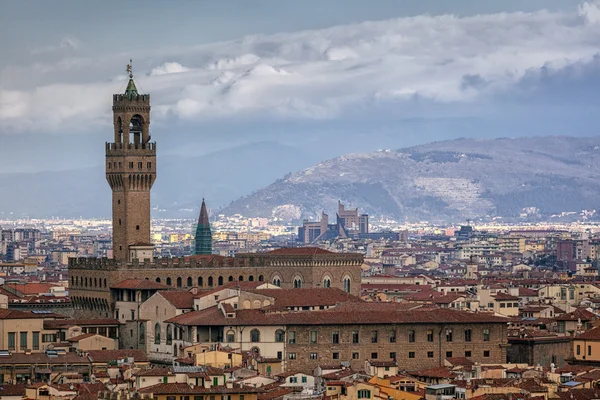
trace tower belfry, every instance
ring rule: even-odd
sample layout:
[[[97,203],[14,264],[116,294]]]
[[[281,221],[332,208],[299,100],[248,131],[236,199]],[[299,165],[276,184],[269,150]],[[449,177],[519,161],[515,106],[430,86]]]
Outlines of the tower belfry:
[[[150,122],[150,95],[138,93],[133,77],[131,60],[127,67],[129,78],[128,84],[124,93],[113,95],[114,142],[106,142],[106,177],[112,191],[113,258],[122,261],[128,261],[138,256],[129,251],[132,249],[144,249],[146,256],[150,247],[150,191],[156,177],[156,142],[150,142],[149,126]]]

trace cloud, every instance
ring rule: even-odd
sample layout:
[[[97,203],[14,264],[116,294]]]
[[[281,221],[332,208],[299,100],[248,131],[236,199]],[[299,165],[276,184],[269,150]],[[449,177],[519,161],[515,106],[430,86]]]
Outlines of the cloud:
[[[69,36],[64,36],[61,40],[57,45],[53,45],[45,46],[33,49],[31,52],[32,55],[38,55],[42,54],[63,51],[73,51],[78,50],[81,46],[81,42],[77,39],[73,37]]]
[[[177,73],[186,72],[191,69],[187,68],[176,62],[167,62],[162,65],[154,68],[150,71],[150,76],[156,76],[168,74],[173,74]]]
[[[175,49],[148,51],[134,55],[139,86],[153,95],[153,110],[157,121],[179,119],[187,122],[240,118],[291,118],[309,120],[332,120],[352,113],[357,109],[390,109],[390,115],[412,109],[401,105],[411,103],[449,105],[469,105],[500,96],[505,104],[512,90],[521,90],[528,75],[537,70],[559,71],[590,62],[598,51],[600,32],[600,2],[587,2],[570,12],[507,13],[459,17],[451,15],[411,17],[339,26],[326,29],[267,35],[252,35],[233,41]],[[128,57],[117,53],[89,58],[66,57],[54,63],[37,63],[24,68],[8,67],[0,71],[0,82],[7,82],[0,89],[0,132],[53,131],[68,132],[71,127],[84,130],[102,120],[110,111],[111,94],[125,84],[125,77],[114,78]],[[79,43],[66,41],[64,47],[76,49]],[[474,107],[461,107],[473,111]]]

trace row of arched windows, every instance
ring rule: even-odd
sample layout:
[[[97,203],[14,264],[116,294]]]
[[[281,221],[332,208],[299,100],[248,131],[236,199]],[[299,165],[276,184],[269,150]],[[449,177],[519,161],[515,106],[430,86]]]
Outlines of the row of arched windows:
[[[75,287],[106,288],[107,286],[107,282],[106,278],[92,278],[73,276],[71,278],[71,286]],[[343,290],[350,293],[351,289],[351,281],[350,277],[346,275],[343,279]],[[301,277],[296,276],[293,280],[293,288],[303,288],[303,281]],[[323,288],[330,288],[332,280],[328,275],[323,280]],[[192,277],[187,277],[185,287],[194,287],[194,281]],[[272,281],[273,285],[280,286],[282,281],[280,277],[276,276]],[[204,277],[197,277],[197,287],[204,287]],[[207,279],[207,286],[211,287],[215,284],[213,276],[209,276]],[[181,276],[176,279],[176,287],[181,288],[184,282]],[[224,276],[219,276],[216,281],[217,286],[222,286],[224,283]],[[165,283],[167,286],[173,286],[172,278],[167,277]],[[264,276],[259,274],[258,279],[259,283],[264,281]],[[250,275],[247,279],[251,282],[254,281],[254,276]],[[228,282],[234,281],[234,277],[230,275],[228,278]],[[244,281],[244,276],[240,275],[237,280],[240,281]],[[158,283],[161,283],[161,278],[158,277],[154,280]]]
[[[255,343],[261,342],[261,333],[259,329],[252,329],[250,333],[250,342]],[[285,339],[285,332],[279,328],[275,333],[274,337],[274,341],[278,343],[283,343]],[[226,334],[226,341],[229,343],[233,343],[236,339],[236,335],[233,330],[229,330]]]
[[[207,279],[207,286],[210,287],[215,286],[215,279],[210,275]],[[194,281],[192,277],[187,277],[185,287],[194,287]],[[180,288],[183,287],[183,278],[179,277],[174,281],[176,282],[175,286]],[[216,285],[220,286],[224,285],[224,276],[219,276],[216,280]],[[204,287],[204,277],[198,277],[196,282],[198,287]],[[165,284],[169,286],[173,286],[173,281],[171,277],[166,277]],[[264,275],[259,275],[257,280],[260,282],[264,281]],[[228,282],[232,282],[235,280],[234,276],[229,276],[227,280]],[[248,281],[253,282],[255,279],[253,275],[248,276]],[[154,280],[158,283],[162,283],[162,279],[158,277]],[[240,275],[237,280],[240,281],[244,281],[244,276]]]
[[[71,286],[75,287],[79,287],[79,286],[83,287],[98,288],[107,288],[107,282],[106,278],[102,279],[103,278],[92,278],[84,277],[80,278],[77,276],[71,276]]]

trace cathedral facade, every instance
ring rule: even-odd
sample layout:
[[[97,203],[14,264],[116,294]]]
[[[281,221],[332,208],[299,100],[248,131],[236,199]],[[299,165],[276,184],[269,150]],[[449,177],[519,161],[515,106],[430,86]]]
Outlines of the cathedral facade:
[[[315,248],[291,248],[262,253],[242,254],[235,257],[224,257],[211,254],[210,227],[204,201],[199,222],[201,236],[196,238],[195,255],[183,258],[155,258],[150,237],[150,192],[157,176],[156,143],[150,141],[150,95],[138,93],[129,65],[130,79],[125,93],[113,95],[114,141],[106,143],[106,178],[112,191],[113,258],[74,258],[69,260],[69,294],[77,317],[114,317],[116,298],[111,288],[117,286],[122,287],[124,281],[137,281],[137,287],[143,287],[145,280],[148,287],[158,284],[175,289],[209,289],[235,281],[263,281],[285,288],[337,287],[355,295],[360,294],[360,278],[363,256],[359,254],[341,254]]]

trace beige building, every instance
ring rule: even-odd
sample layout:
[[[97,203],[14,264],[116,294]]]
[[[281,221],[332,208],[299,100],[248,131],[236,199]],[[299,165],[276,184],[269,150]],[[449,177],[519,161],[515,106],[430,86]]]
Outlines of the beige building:
[[[214,350],[212,351],[204,351],[193,354],[194,360],[194,365],[199,366],[208,366],[226,369],[234,367],[238,367],[242,365],[242,355],[231,351]]]
[[[132,321],[130,333],[134,333],[130,343],[136,348],[144,349],[149,358],[154,361],[171,361],[182,355],[183,346],[179,343],[183,334],[182,330],[165,321],[193,310],[193,293],[183,290],[173,291],[158,291],[150,297],[139,306],[140,321]]]
[[[55,330],[48,330],[44,329],[44,314],[40,315],[16,310],[0,309],[0,332],[1,348],[13,352],[24,352],[28,351],[35,352],[43,352],[49,344],[55,343],[56,339]]]
[[[116,340],[97,334],[90,333],[86,333],[78,336],[73,337],[68,340],[71,345],[74,349],[78,351],[99,350],[116,350],[118,347]]]

